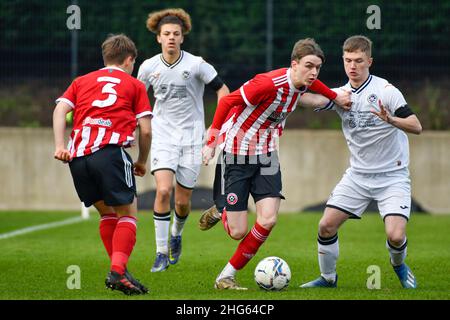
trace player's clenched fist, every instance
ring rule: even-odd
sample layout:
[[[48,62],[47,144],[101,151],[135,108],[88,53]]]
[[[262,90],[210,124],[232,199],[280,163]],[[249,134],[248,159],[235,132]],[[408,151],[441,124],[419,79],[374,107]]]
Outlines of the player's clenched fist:
[[[64,162],[68,162],[70,159],[70,152],[66,149],[57,149],[54,154],[54,158],[56,159]]]
[[[146,174],[146,164],[144,163],[135,162],[133,167],[134,175],[142,177],[143,176]]]
[[[335,103],[339,105],[342,109],[346,110],[350,110],[352,102],[351,99],[351,91],[341,89],[336,91],[337,95],[337,96],[334,101],[335,101]]]

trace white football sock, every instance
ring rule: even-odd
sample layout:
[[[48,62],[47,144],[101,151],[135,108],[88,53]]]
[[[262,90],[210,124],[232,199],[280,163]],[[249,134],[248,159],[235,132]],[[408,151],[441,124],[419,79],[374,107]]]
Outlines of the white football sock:
[[[406,257],[407,253],[407,240],[405,236],[405,239],[403,243],[400,247],[396,247],[391,244],[387,239],[386,244],[386,246],[389,252],[391,263],[393,266],[397,266],[402,264],[404,261]]]
[[[171,230],[171,234],[173,237],[181,235],[183,231],[184,225],[188,217],[188,215],[184,216],[186,217],[181,217],[175,212],[174,219]]]
[[[171,212],[169,212],[160,214],[155,212],[153,216],[154,220],[155,233],[156,245],[156,252],[159,252],[168,255],[168,237],[169,233],[170,221]]]
[[[227,263],[227,264],[219,275],[216,279],[216,281],[223,278],[228,277],[234,277],[237,271],[230,263]]]
[[[318,237],[318,257],[321,276],[330,282],[335,282],[336,278],[336,264],[339,254],[339,245],[337,233],[335,236],[328,238]]]

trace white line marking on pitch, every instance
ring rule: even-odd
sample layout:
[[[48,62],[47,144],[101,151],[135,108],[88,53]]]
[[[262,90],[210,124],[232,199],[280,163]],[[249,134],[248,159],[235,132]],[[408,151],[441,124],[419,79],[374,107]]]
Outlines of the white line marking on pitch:
[[[79,217],[74,217],[76,218],[71,218],[64,220],[50,223],[33,226],[20,229],[10,232],[0,234],[0,240],[10,238],[21,235],[41,230],[44,230],[58,227],[71,224],[78,223],[84,221],[88,220],[87,219]]]

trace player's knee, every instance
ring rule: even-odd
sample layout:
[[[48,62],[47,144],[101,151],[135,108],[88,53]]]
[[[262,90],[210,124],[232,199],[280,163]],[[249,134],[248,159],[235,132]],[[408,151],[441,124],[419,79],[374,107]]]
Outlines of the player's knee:
[[[405,234],[400,230],[394,230],[390,232],[387,234],[388,240],[392,245],[397,247],[402,245],[404,242],[405,238]]]
[[[319,223],[319,235],[322,237],[329,237],[334,236],[337,232],[337,226],[334,225],[331,221],[323,219],[321,219]]]
[[[229,235],[232,239],[236,240],[240,240],[244,238],[247,232],[247,230],[239,229],[234,229],[230,228],[230,232]]]
[[[235,226],[229,226],[229,235],[232,239],[236,240],[240,240],[244,238],[246,235],[248,231],[248,229],[246,225],[245,227],[242,225],[237,225]]]
[[[273,216],[273,217],[262,219],[259,222],[258,220],[258,224],[262,227],[267,230],[272,230],[276,224],[277,223],[277,219],[276,216]]]
[[[175,204],[177,213],[183,215],[189,213],[190,209],[190,202],[188,201],[182,201],[178,200],[174,202],[176,203]]]
[[[156,196],[159,200],[164,202],[166,201],[170,201],[171,193],[171,188],[165,187],[161,187],[157,188]]]

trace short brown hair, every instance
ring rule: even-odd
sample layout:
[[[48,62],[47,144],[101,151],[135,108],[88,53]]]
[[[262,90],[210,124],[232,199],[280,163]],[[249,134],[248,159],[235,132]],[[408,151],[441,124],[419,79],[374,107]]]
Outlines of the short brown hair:
[[[299,61],[304,57],[308,55],[315,55],[321,58],[322,62],[326,61],[325,60],[325,57],[323,52],[319,45],[316,43],[314,39],[310,38],[305,38],[307,39],[302,39],[296,42],[293,48],[291,56],[291,61]]]
[[[368,38],[366,36],[360,35],[356,35],[350,37],[346,39],[343,45],[343,52],[354,52],[358,50],[359,50],[367,54],[368,57],[371,57],[372,45],[372,41]]]
[[[180,25],[181,26],[183,35],[188,34],[192,28],[190,15],[184,10],[180,8],[172,8],[163,10],[149,13],[148,18],[146,23],[149,30],[156,34],[160,34],[161,26],[168,23]]]
[[[133,41],[124,34],[120,34],[116,35],[110,34],[107,38],[102,45],[102,53],[104,64],[107,65],[114,64],[121,65],[125,60],[128,56],[132,56],[133,58],[137,58],[137,50],[135,45]]]

